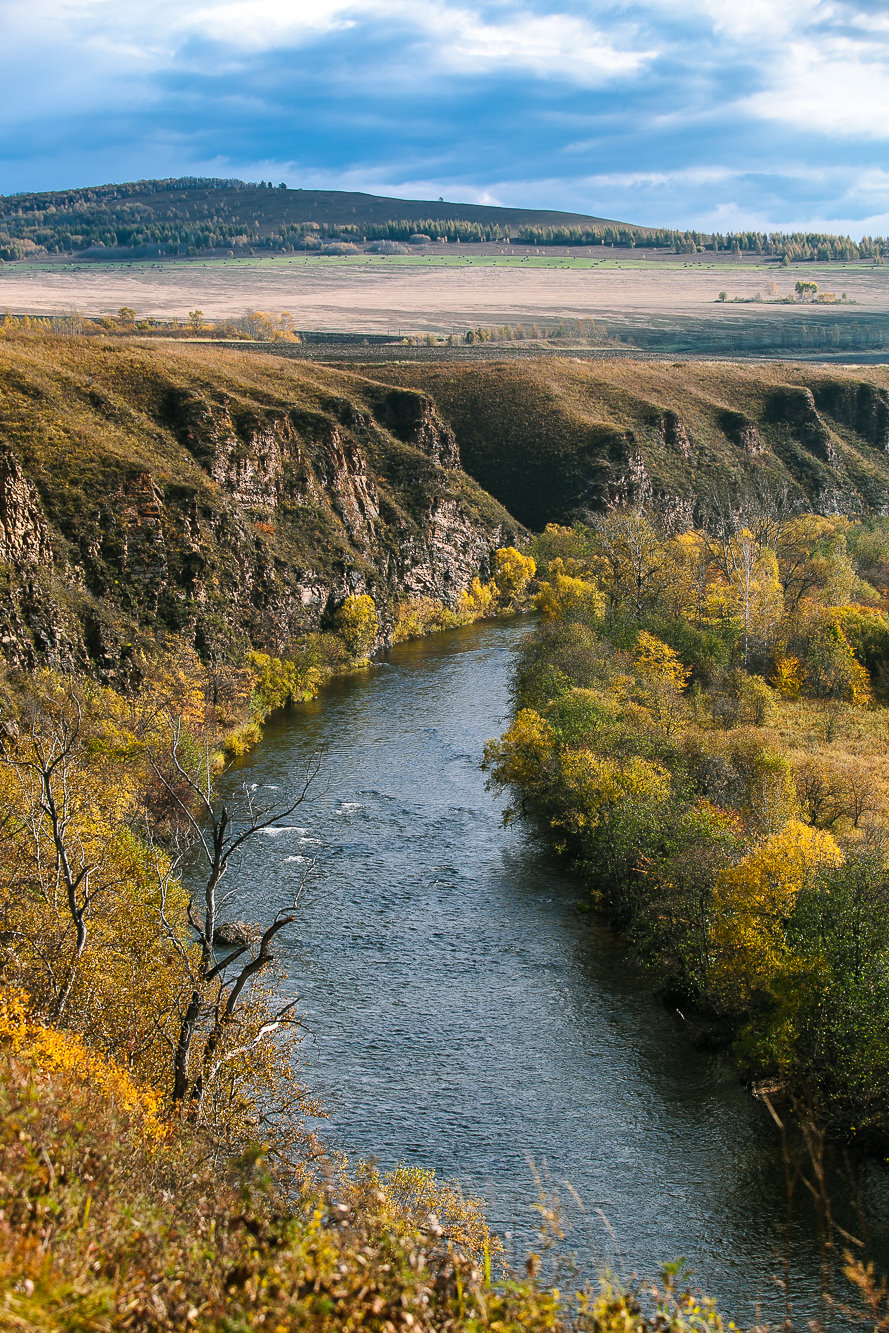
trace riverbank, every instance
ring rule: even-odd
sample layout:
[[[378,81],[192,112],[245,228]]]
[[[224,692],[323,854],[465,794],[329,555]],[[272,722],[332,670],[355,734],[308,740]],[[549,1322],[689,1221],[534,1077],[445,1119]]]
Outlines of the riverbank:
[[[315,752],[325,752],[325,780],[312,799],[250,840],[231,880],[230,914],[267,920],[317,862],[297,918],[277,939],[283,975],[273,988],[276,1004],[298,999],[305,1040],[294,1057],[295,1082],[322,1097],[331,1117],[312,1126],[333,1148],[380,1158],[383,1170],[403,1161],[433,1168],[489,1200],[489,1215],[516,1263],[539,1242],[530,1156],[575,1217],[568,1245],[588,1268],[606,1261],[626,1280],[682,1252],[730,1312],[749,1323],[761,1305],[782,1313],[772,1277],[782,1271],[784,1205],[780,1146],[763,1109],[747,1101],[720,1058],[691,1051],[618,942],[583,911],[577,882],[558,868],[540,843],[517,825],[504,829],[478,766],[484,741],[507,717],[513,648],[529,627],[521,620],[483,623],[398,645],[373,670],[332,678],[314,699],[268,717],[264,740],[222,778],[221,798],[285,806]],[[124,1263],[120,1283],[86,1277],[68,1302],[74,1319],[88,1302],[110,1312],[159,1297],[166,1309],[145,1327],[214,1329],[239,1309],[253,1320],[275,1307],[284,1318],[310,1317],[300,1274],[311,1269],[329,1306],[310,1310],[329,1329],[381,1292],[386,1306],[437,1319],[453,1296],[456,1329],[499,1318],[501,1297],[463,1271],[464,1297],[451,1285],[420,1314],[419,1300],[438,1277],[427,1236],[400,1242],[367,1196],[345,1231],[335,1195],[283,1221],[249,1144],[239,1166],[215,1154],[243,1222],[243,1189],[252,1190],[249,1223],[267,1237],[274,1274],[286,1273],[297,1304],[276,1308],[259,1290],[266,1268],[254,1258],[235,1293],[222,1290],[216,1260],[239,1252],[238,1226],[227,1221],[228,1195],[187,1164],[192,1150],[177,1132],[160,1158],[133,1148],[140,1134],[138,1105],[127,1122],[110,1120],[101,1093],[39,1065],[25,1077],[42,1080],[43,1097],[65,1097],[82,1127],[68,1141],[80,1161],[105,1153],[86,1226],[83,1186],[71,1172],[50,1193],[59,1209],[41,1281],[16,1250],[9,1262],[16,1275],[0,1293],[15,1313],[59,1309],[61,1274],[99,1251],[108,1263],[134,1243],[113,1202],[122,1191],[154,1247],[155,1188],[175,1188],[180,1243],[220,1227],[226,1238],[182,1279],[135,1288]],[[799,1318],[819,1309],[818,1222],[801,1199],[788,1234]],[[565,1327],[574,1317],[537,1286],[513,1291],[510,1317],[518,1328]],[[46,1191],[45,1165],[14,1169],[4,1145],[0,1194]],[[41,1143],[60,1178],[65,1162],[37,1125],[26,1123],[38,1164]],[[154,1248],[160,1269],[181,1251]],[[406,1261],[420,1286],[400,1287]],[[418,1269],[408,1258],[416,1244],[428,1255]],[[30,1233],[23,1221],[11,1235],[28,1246]],[[369,1286],[344,1277],[365,1270],[371,1264]],[[175,1184],[185,1170],[193,1183],[185,1193]],[[386,1277],[372,1266],[381,1258],[393,1265]],[[199,1133],[194,1150],[206,1156],[207,1142]],[[36,1291],[18,1290],[24,1272]],[[569,1293],[581,1278],[559,1281]]]
[[[644,510],[615,511],[592,528],[548,529],[536,546],[548,568],[537,599],[544,620],[517,663],[516,714],[505,736],[486,752],[493,777],[536,805],[588,884],[591,898],[627,931],[660,989],[730,1042],[742,1070],[817,1128],[882,1155],[887,1139],[885,1017],[886,806],[884,644],[889,638],[875,553],[885,541],[885,525],[799,516],[761,525],[758,536],[739,519],[734,531],[661,533]]]
[[[372,673],[330,682],[317,701],[269,720],[263,745],[243,759],[231,781],[283,790],[314,751],[324,749],[328,791],[286,829],[253,844],[243,866],[239,909],[248,915],[270,908],[308,861],[315,869],[301,919],[282,944],[286,996],[298,995],[314,1039],[305,1051],[305,1075],[330,1114],[317,1128],[327,1143],[357,1159],[371,1154],[386,1168],[400,1161],[424,1163],[488,1201],[488,1218],[516,1263],[539,1244],[533,1162],[561,1199],[570,1236],[560,1255],[576,1254],[586,1274],[607,1261],[623,1276],[654,1272],[661,1262],[685,1254],[700,1281],[740,1323],[754,1322],[758,1303],[776,1321],[784,1310],[775,1279],[783,1270],[785,1202],[780,1140],[764,1106],[749,1099],[725,1057],[692,1049],[679,1019],[650,994],[649,981],[618,938],[583,908],[587,890],[521,822],[502,827],[501,803],[486,790],[480,762],[486,740],[507,722],[514,651],[532,625],[494,621],[397,646]],[[794,1291],[801,1322],[819,1308],[820,1268],[817,1220],[806,1195],[798,1193],[789,1235]],[[838,1181],[837,1215],[853,1226],[855,1209]],[[867,1189],[869,1213],[879,1216],[879,1181]]]

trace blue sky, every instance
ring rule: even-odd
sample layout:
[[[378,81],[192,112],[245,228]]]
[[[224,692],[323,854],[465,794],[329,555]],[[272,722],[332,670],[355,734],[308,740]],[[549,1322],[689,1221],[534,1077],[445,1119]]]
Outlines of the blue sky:
[[[643,223],[711,229],[798,227],[889,234],[889,0],[474,0],[140,0],[0,0],[0,193],[169,175],[210,174],[401,195],[567,209]]]

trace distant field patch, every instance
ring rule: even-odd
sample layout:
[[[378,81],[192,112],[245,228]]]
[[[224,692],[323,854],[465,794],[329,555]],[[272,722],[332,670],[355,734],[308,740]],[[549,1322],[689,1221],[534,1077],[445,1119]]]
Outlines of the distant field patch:
[[[0,313],[115,315],[121,307],[132,308],[135,317],[187,321],[194,310],[211,320],[233,319],[250,311],[287,312],[296,330],[405,337],[463,338],[469,329],[506,326],[552,328],[563,322],[591,320],[638,346],[707,356],[716,353],[878,351],[889,344],[889,267],[860,262],[779,264],[773,259],[690,256],[671,254],[529,252],[528,247],[447,245],[405,254],[289,255],[158,260],[14,262],[0,266]],[[802,279],[837,295],[835,305],[778,305]]]

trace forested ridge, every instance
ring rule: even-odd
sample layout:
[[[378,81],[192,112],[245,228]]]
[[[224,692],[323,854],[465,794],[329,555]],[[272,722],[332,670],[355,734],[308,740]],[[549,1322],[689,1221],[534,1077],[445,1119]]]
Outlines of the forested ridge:
[[[758,255],[789,261],[880,261],[888,249],[886,238],[868,236],[856,241],[847,236],[818,233],[740,232],[727,234],[641,226],[570,213],[439,202],[389,199],[355,193],[293,189],[280,185],[214,178],[180,178],[0,197],[0,260],[6,261],[60,254],[115,253],[172,256],[214,253],[286,252],[322,248],[325,242],[493,242],[529,245],[645,247],[685,254],[706,251]]]

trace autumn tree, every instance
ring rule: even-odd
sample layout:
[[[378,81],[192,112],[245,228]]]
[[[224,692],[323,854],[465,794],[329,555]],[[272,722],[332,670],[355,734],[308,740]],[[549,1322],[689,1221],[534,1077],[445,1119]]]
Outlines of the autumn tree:
[[[290,898],[262,925],[231,938],[220,935],[221,916],[232,897],[222,886],[243,847],[257,834],[287,818],[307,800],[320,766],[315,756],[289,799],[272,809],[258,805],[254,792],[245,784],[236,803],[215,796],[216,769],[209,746],[197,753],[179,714],[168,707],[161,710],[166,732],[163,743],[148,741],[149,764],[179,818],[182,835],[171,857],[154,848],[160,894],[159,922],[162,935],[179,960],[185,980],[171,1038],[170,1101],[191,1119],[206,1121],[215,1109],[214,1097],[222,1086],[230,1115],[235,1088],[247,1074],[258,1075],[267,1046],[283,1027],[295,1025],[293,1000],[283,1004],[256,990],[256,983],[274,962],[273,944],[279,933],[294,922],[306,879],[303,875]],[[187,927],[167,909],[171,891],[175,893],[180,871],[187,863],[202,884],[186,907]],[[289,1067],[282,1065],[282,1075],[289,1075]]]
[[[482,619],[492,614],[495,608],[498,594],[498,590],[493,581],[484,583],[476,576],[472,580],[469,588],[461,590],[458,602],[458,614],[472,620]]]
[[[5,720],[0,753],[0,777],[6,814],[0,848],[4,891],[0,893],[6,977],[27,990],[35,1010],[56,1023],[73,1026],[92,1042],[118,1053],[144,1079],[157,1086],[164,1078],[164,1026],[174,1008],[182,975],[157,926],[159,901],[153,859],[136,831],[145,785],[144,755],[124,698],[94,685],[75,686],[47,672],[37,676],[13,716]],[[167,915],[182,926],[187,896],[178,883],[169,884]]]
[[[492,564],[492,581],[496,587],[501,604],[505,606],[515,606],[519,604],[536,572],[536,563],[531,555],[524,555],[514,547],[505,547],[495,551]]]
[[[647,631],[638,631],[633,650],[633,658],[636,669],[642,679],[641,699],[650,709],[653,715],[669,734],[674,728],[681,711],[681,696],[687,684],[690,672],[683,664],[674,649]]]
[[[822,583],[824,575],[823,567],[819,566],[819,559],[827,550],[847,520],[836,517],[827,517],[815,514],[799,514],[791,517],[781,524],[775,543],[779,574],[786,611],[795,615],[803,598],[818,590]]]
[[[609,601],[613,608],[622,607],[638,619],[655,602],[661,586],[661,574],[666,561],[666,548],[655,526],[643,508],[615,508],[609,510],[595,525],[600,551],[610,571]]]
[[[834,839],[828,834],[793,819],[746,855],[737,866],[724,870],[717,879],[714,892],[713,940],[716,957],[712,979],[728,1004],[746,1006],[757,992],[766,991],[791,965],[792,957],[787,938],[787,925],[797,899],[812,876],[824,869],[841,866],[844,858]]]
[[[374,600],[369,594],[348,596],[336,613],[335,622],[338,633],[342,636],[352,657],[360,659],[366,658],[373,649],[379,632],[379,624]]]
[[[532,793],[541,786],[545,767],[553,749],[555,738],[552,726],[532,708],[522,708],[502,739],[488,742],[485,748],[484,766],[492,775],[493,780],[499,784],[512,786],[520,791]]]
[[[774,634],[783,611],[783,603],[776,558],[772,550],[764,546],[751,529],[745,527],[731,537],[712,546],[713,557],[726,581],[728,609],[738,617],[742,631],[743,662],[747,665],[752,644],[765,644]]]
[[[813,623],[806,638],[804,663],[806,688],[814,697],[835,705],[850,704],[861,706],[872,702],[872,693],[868,673],[858,660],[841,624],[835,617],[824,614]],[[836,716],[836,706],[831,712]]]
[[[576,621],[592,624],[601,619],[606,605],[605,598],[593,580],[575,577],[565,573],[562,561],[557,557],[549,566],[548,579],[541,583],[535,601],[536,606],[546,620],[564,623]]]
[[[663,588],[661,596],[666,609],[671,616],[685,618],[700,628],[705,618],[708,591],[713,564],[709,543],[703,534],[691,530],[676,536],[668,545],[662,574]]]

